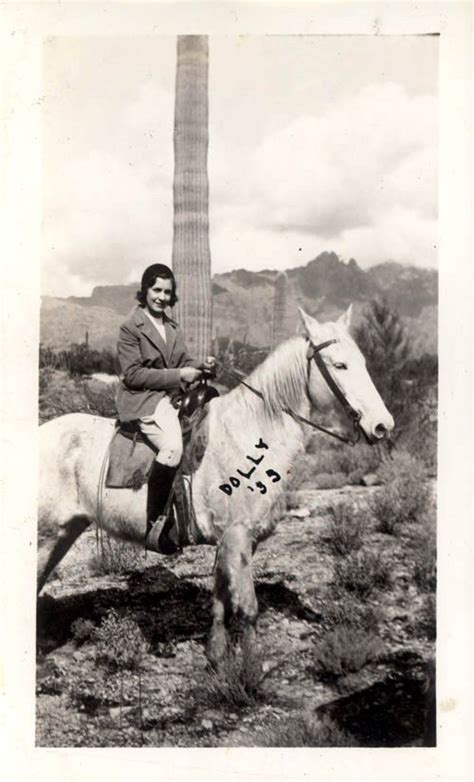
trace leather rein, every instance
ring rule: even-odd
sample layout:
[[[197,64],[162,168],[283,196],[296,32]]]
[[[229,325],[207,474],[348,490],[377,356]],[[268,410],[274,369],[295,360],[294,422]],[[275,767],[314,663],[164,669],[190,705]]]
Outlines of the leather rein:
[[[354,438],[349,437],[342,434],[326,428],[320,424],[315,423],[287,408],[282,408],[283,411],[299,422],[309,426],[333,437],[340,441],[353,446],[359,441],[361,434],[359,423],[361,414],[353,408],[331,375],[321,355],[321,350],[339,341],[334,338],[315,345],[308,339],[309,343],[306,356],[308,368],[307,375],[307,379],[308,385],[312,359],[314,361],[331,391],[342,406],[346,414],[352,421],[355,434]],[[233,368],[229,369],[237,376],[239,383],[247,388],[264,401],[264,397],[261,392],[251,386],[243,379],[246,375]]]

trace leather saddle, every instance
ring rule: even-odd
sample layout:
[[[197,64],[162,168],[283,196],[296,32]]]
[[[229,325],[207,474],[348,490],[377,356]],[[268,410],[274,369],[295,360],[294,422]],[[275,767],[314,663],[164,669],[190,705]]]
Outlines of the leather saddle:
[[[130,488],[137,490],[147,481],[153,461],[157,453],[156,449],[140,429],[138,421],[124,422],[117,421],[109,452],[109,460],[105,482],[106,488]],[[207,403],[220,394],[216,389],[208,384],[205,377],[199,384],[181,397],[174,400],[173,404],[179,408],[179,418],[182,428],[184,452],[183,451],[182,470],[186,473],[194,472],[204,453],[205,447],[193,447],[190,454],[190,441],[207,414]]]

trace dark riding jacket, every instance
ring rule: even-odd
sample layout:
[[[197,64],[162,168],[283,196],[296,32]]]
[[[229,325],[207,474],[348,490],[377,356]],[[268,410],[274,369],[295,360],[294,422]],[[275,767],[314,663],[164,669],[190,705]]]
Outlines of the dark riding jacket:
[[[128,318],[121,326],[117,348],[120,367],[122,375],[117,395],[116,403],[118,416],[121,421],[132,421],[153,414],[160,399],[166,395],[175,395],[179,392],[181,383],[179,368],[190,366],[197,367],[199,363],[188,355],[182,330],[177,323],[164,314],[163,319],[166,335],[166,344],[141,306],[136,306]]]

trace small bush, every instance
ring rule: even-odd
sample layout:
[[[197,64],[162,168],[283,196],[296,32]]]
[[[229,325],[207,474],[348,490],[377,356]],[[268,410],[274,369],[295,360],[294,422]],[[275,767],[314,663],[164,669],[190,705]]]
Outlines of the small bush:
[[[206,671],[201,678],[195,693],[196,699],[200,705],[206,708],[224,707],[231,710],[256,705],[263,697],[261,686],[266,675],[262,671],[261,662],[258,653],[245,645],[243,645],[240,651],[231,646],[227,652],[218,669]]]
[[[316,647],[314,659],[318,670],[326,675],[339,676],[359,671],[368,663],[377,659],[381,651],[381,645],[379,639],[370,635],[366,632],[349,625],[341,625],[328,633]]]
[[[358,746],[356,739],[348,733],[338,727],[336,723],[328,718],[318,719],[309,716],[290,719],[268,731],[257,734],[256,739],[252,746],[271,747],[352,747]]]
[[[342,472],[336,472],[334,473],[320,473],[315,477],[313,482],[314,488],[322,490],[341,488],[346,485],[347,481],[346,475]]]
[[[106,384],[98,381],[88,380],[84,384],[85,395],[87,399],[91,413],[97,415],[105,417],[114,418],[117,416],[116,403],[116,384]]]
[[[114,574],[118,575],[123,574],[139,569],[143,563],[143,550],[131,544],[121,540],[117,540],[104,536],[101,543],[100,551],[94,554],[89,562],[89,569],[93,575],[107,575]]]
[[[334,571],[336,583],[351,592],[353,592],[360,597],[364,597],[368,595],[375,589],[386,589],[390,583],[390,579],[388,565],[387,561],[378,554],[370,552],[360,551],[356,553],[348,555],[345,559],[337,560],[335,564]]]
[[[415,482],[417,485],[423,483],[426,479],[427,475],[425,467],[420,461],[405,450],[392,451],[392,458],[385,461],[379,468],[378,473],[383,483],[388,484],[400,480],[406,483]]]
[[[408,522],[415,522],[421,520],[433,504],[431,489],[427,481],[427,475],[424,466],[416,459],[406,452],[400,451],[394,456],[393,460],[385,463],[379,470],[379,475],[384,485],[381,489],[373,498],[370,504],[371,511],[378,524],[378,529],[388,534],[397,534],[401,525]]]
[[[300,454],[292,465],[287,486],[288,491],[295,491],[301,488],[304,484],[308,483],[312,484],[314,481],[314,468],[312,459],[305,454]]]
[[[324,619],[326,624],[333,628],[342,625],[353,627],[371,634],[377,633],[383,617],[382,611],[369,605],[363,605],[359,601],[343,590],[341,590],[341,594],[336,601],[326,606]]]
[[[414,554],[414,563],[413,576],[415,583],[421,591],[428,592],[435,592],[437,580],[437,568],[436,541],[431,535],[427,535],[421,539],[420,543],[417,547]]]
[[[108,613],[96,631],[97,647],[97,658],[112,668],[121,669],[139,669],[143,657],[148,649],[148,645],[139,627],[134,621],[124,617],[120,617],[113,608]]]
[[[416,630],[424,635],[429,640],[436,640],[437,630],[436,599],[434,594],[427,594],[424,598],[421,610],[418,612],[416,620]]]
[[[340,502],[329,506],[330,523],[328,533],[328,540],[332,553],[344,556],[361,548],[363,540],[363,526],[360,512],[355,511],[348,503]]]
[[[79,618],[73,622],[71,626],[72,636],[76,642],[81,643],[94,639],[96,631],[96,625],[90,620],[82,618]]]

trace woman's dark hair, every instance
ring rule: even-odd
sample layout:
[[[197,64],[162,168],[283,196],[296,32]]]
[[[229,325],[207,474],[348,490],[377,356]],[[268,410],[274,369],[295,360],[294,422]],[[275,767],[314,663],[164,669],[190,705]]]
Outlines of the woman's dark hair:
[[[154,285],[158,277],[171,280],[172,284],[172,292],[169,305],[171,308],[174,307],[178,300],[176,292],[176,281],[171,269],[165,265],[157,263],[148,267],[143,274],[141,281],[141,289],[135,294],[140,306],[145,307],[146,303],[147,290]]]

